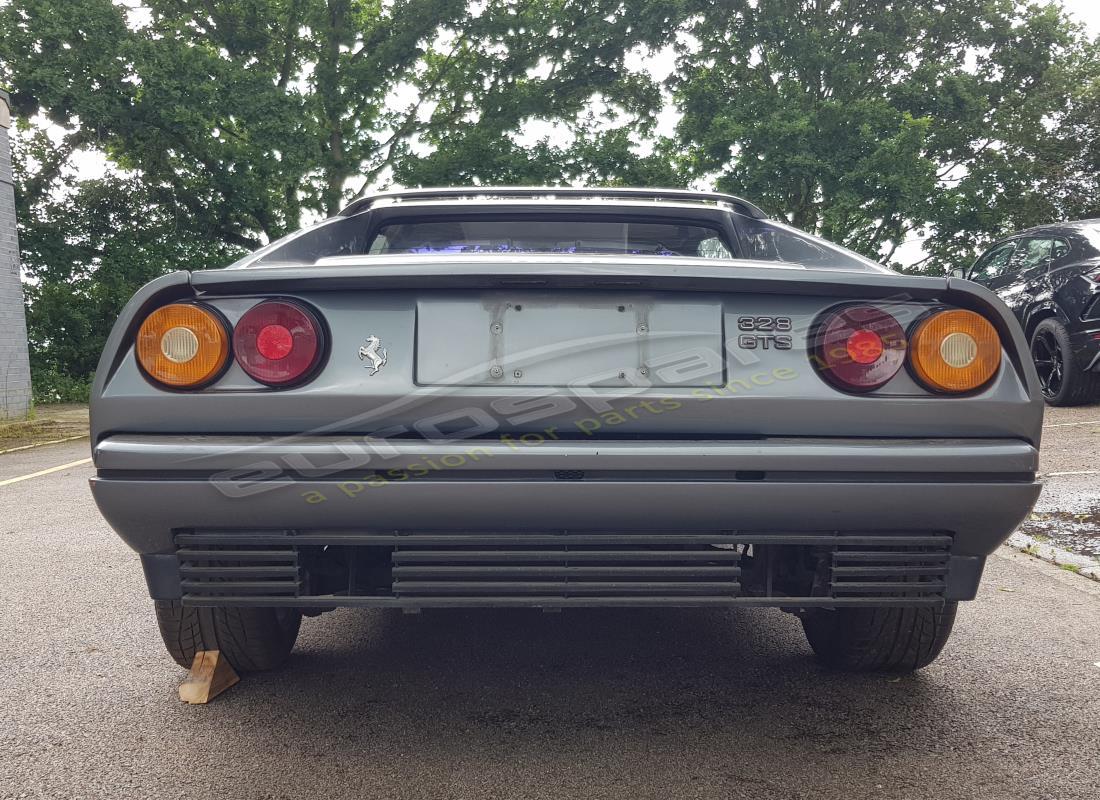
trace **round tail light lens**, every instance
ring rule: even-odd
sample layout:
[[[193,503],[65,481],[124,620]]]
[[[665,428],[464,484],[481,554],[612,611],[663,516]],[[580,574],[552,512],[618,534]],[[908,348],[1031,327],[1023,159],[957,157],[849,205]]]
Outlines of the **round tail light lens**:
[[[265,301],[249,309],[236,324],[233,336],[235,358],[243,370],[256,381],[271,386],[284,386],[304,380],[310,376],[320,361],[323,350],[321,327],[317,317],[305,307],[288,301]]]
[[[846,391],[867,392],[881,387],[897,374],[904,362],[907,344],[904,330],[891,314],[872,306],[859,305],[846,307],[829,313],[817,326],[814,342],[814,362],[821,375],[831,384]]]
[[[229,351],[229,337],[221,317],[211,310],[200,305],[188,303],[174,303],[156,310],[144,320],[138,332],[135,349],[138,361],[145,373],[158,383],[175,388],[197,388],[207,384],[220,374],[228,361]]]
[[[996,373],[1000,365],[1001,351],[999,336],[991,323],[979,314],[968,310],[955,309],[934,313],[919,322],[913,334],[910,361],[914,375],[923,385],[934,391],[952,393],[971,391],[987,383]]]

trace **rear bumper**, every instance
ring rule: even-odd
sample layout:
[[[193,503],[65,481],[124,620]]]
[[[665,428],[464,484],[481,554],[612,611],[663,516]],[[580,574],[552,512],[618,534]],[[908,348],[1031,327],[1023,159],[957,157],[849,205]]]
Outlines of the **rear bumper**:
[[[827,537],[898,536],[897,545],[907,549],[906,536],[940,535],[956,576],[937,600],[972,597],[984,560],[1028,514],[1038,496],[1037,450],[1018,440],[900,440],[764,439],[749,441],[564,441],[526,444],[518,441],[428,443],[408,441],[369,445],[350,438],[114,436],[97,444],[92,492],[104,516],[127,543],[142,555],[154,595],[179,594],[178,537],[250,535],[277,542],[335,546],[346,540],[355,546],[391,548],[400,536],[459,536],[493,531],[495,546],[524,547],[547,535],[623,535],[622,546],[644,547],[633,540],[650,532],[668,546],[680,536],[700,534],[715,547],[757,543],[785,544],[778,538],[802,534],[819,538],[787,541],[790,546],[862,546],[863,539],[841,542]],[[301,605],[401,605],[401,598],[387,598],[302,601]],[[405,605],[477,605],[476,598],[434,598]],[[251,597],[249,604],[289,604],[285,597]],[[739,597],[736,602],[778,605],[758,598]],[[616,604],[636,604],[643,599],[626,597]]]
[[[1036,449],[1018,440],[763,439],[746,441],[566,441],[526,444],[520,441],[408,442],[367,443],[347,437],[114,436],[97,444],[92,492],[104,516],[128,544],[140,553],[172,553],[174,531],[204,528],[405,530],[567,530],[950,531],[955,537],[955,551],[968,556],[990,554],[1028,514],[1039,493]]]

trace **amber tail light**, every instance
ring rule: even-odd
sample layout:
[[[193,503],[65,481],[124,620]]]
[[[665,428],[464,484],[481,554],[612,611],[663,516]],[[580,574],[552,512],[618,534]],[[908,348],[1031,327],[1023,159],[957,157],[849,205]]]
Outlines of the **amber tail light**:
[[[946,393],[960,393],[974,390],[986,384],[997,373],[1001,358],[1001,344],[996,330],[988,320],[973,311],[956,309],[936,312],[918,322],[910,338],[910,365],[917,380],[930,390]]]
[[[229,356],[229,336],[224,323],[217,313],[200,305],[191,303],[174,303],[156,310],[145,319],[138,332],[135,348],[138,362],[146,374],[153,380],[163,385],[180,389],[197,388],[207,384],[219,376],[227,364]]]

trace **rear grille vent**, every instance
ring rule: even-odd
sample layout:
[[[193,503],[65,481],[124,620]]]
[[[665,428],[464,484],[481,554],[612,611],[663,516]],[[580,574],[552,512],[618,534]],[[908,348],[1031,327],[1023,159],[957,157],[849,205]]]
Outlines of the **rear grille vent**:
[[[950,553],[946,548],[841,548],[833,550],[829,591],[833,597],[866,597],[943,595]]]
[[[443,596],[572,598],[645,597],[693,598],[738,596],[740,552],[706,544],[682,545],[677,542],[647,542],[594,544],[568,543],[569,535],[562,535],[562,543],[526,547],[516,543],[492,548],[435,546],[423,547],[402,545],[395,548],[392,557],[393,594],[401,598]]]
[[[581,606],[691,606],[766,605],[795,608],[892,605],[908,606],[941,604],[947,592],[952,536],[939,532],[867,532],[637,531],[523,531],[519,532],[300,530],[192,530],[175,534],[183,603],[202,606],[381,607],[490,606],[564,607]]]
[[[190,596],[211,597],[220,596],[258,595],[280,597],[297,597],[302,591],[301,574],[297,552],[293,547],[236,545],[232,546],[208,545],[201,547],[182,547],[177,550],[183,594]]]

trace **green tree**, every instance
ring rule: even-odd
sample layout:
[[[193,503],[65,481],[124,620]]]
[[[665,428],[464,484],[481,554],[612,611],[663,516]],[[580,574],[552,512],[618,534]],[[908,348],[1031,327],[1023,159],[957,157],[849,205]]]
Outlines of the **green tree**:
[[[464,5],[456,0],[398,0],[386,11],[372,0],[148,0],[148,19],[137,19],[123,3],[110,0],[15,0],[0,15],[0,76],[14,87],[15,110],[24,118],[43,112],[51,122],[69,131],[68,145],[102,148],[120,168],[136,172],[153,191],[168,193],[202,226],[227,243],[251,247],[299,226],[304,207],[325,215],[339,210],[346,180],[385,157],[380,137],[393,116],[384,102],[395,86],[410,79],[439,28],[465,16]]]
[[[647,77],[627,74],[622,59],[629,48],[659,41],[675,23],[676,3],[658,0],[631,3],[628,14],[619,0],[495,0],[472,6],[458,0],[254,0],[146,0],[147,18],[141,20],[119,0],[14,0],[0,12],[0,78],[13,86],[16,111],[26,119],[40,112],[68,132],[67,146],[102,148],[120,168],[138,173],[154,193],[171,196],[201,226],[227,243],[249,247],[298,227],[306,210],[313,216],[335,214],[350,196],[392,174],[407,182],[547,180],[570,171],[584,177],[603,170],[594,145],[607,138],[612,165],[628,156],[613,135],[593,133],[596,124],[583,112],[594,103],[622,122],[616,132],[650,123],[660,103],[659,90]],[[581,145],[521,147],[511,137],[526,119],[564,120]]]
[[[1055,132],[1058,138],[1058,146],[1046,160],[1044,172],[1044,194],[1055,208],[1059,209],[1065,218],[1079,219],[1100,217],[1100,76],[1078,85],[1068,98],[1066,109]]]
[[[1089,65],[1086,39],[1056,5],[1027,5],[1006,0],[956,0],[938,5],[915,0],[734,0],[700,3],[689,33],[699,46],[685,52],[670,83],[684,116],[677,131],[685,168],[693,177],[713,178],[720,188],[745,194],[795,224],[876,258],[890,259],[898,246],[916,231],[930,230],[928,265],[941,268],[969,258],[977,245],[1012,228],[1056,217],[1060,210],[1044,192],[1044,183],[1062,152],[1054,120],[1061,116],[1071,90]]]
[[[523,184],[533,185],[590,184],[675,184],[683,180],[668,158],[658,154],[642,155],[635,145],[650,136],[663,102],[659,86],[645,74],[627,70],[626,54],[663,45],[682,21],[682,4],[668,0],[592,0],[583,4],[572,0],[553,0],[541,2],[493,2],[452,41],[446,53],[433,54],[415,87],[429,106],[416,141],[404,144],[393,177],[404,185]],[[530,143],[524,143],[522,134],[532,125],[551,129]]]
[[[161,274],[183,268],[218,267],[247,251],[193,229],[180,228],[192,222],[186,209],[153,195],[140,179],[112,175],[102,179],[72,181],[64,193],[56,189],[66,176],[63,170],[54,171],[61,154],[44,133],[40,133],[20,144],[14,155],[22,266],[27,279],[24,288],[35,395],[38,401],[82,399],[114,319],[137,288]]]

